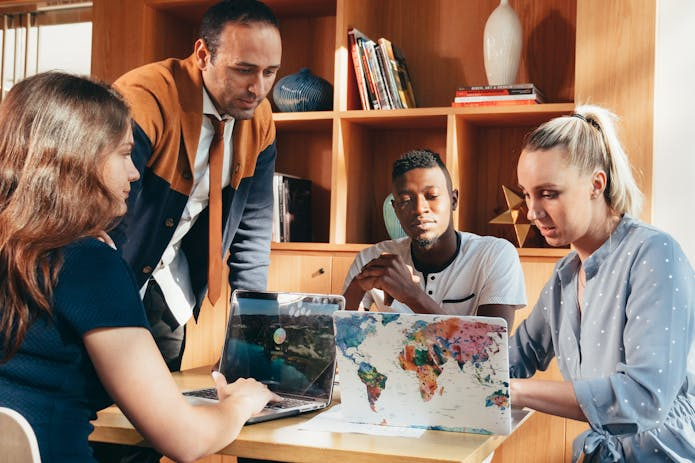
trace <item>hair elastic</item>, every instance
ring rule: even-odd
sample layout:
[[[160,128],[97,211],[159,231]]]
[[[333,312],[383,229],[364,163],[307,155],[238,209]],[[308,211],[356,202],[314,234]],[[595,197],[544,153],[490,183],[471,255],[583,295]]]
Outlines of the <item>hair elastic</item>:
[[[574,113],[570,115],[572,116],[570,117],[575,117],[580,119],[589,124],[600,131],[600,127],[598,123],[592,118],[593,119],[588,119],[584,116],[580,114],[576,113]]]

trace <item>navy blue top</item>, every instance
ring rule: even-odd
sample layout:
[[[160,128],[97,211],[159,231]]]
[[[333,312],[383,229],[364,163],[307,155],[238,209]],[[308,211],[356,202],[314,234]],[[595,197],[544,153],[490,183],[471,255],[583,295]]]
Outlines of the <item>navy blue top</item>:
[[[37,436],[42,462],[94,462],[87,438],[93,429],[89,421],[96,417],[96,412],[113,402],[100,383],[83,342],[83,336],[92,329],[107,327],[147,327],[147,321],[133,276],[129,268],[116,251],[95,239],[87,238],[78,241],[64,248],[64,261],[54,293],[52,317],[43,316],[32,324],[18,352],[6,363],[0,365],[0,405],[17,410],[30,422]]]

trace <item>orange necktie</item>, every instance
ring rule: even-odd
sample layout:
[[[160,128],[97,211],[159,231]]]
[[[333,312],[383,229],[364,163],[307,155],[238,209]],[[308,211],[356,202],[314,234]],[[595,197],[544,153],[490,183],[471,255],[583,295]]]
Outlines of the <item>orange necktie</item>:
[[[221,292],[222,278],[222,174],[224,151],[224,131],[225,123],[212,116],[208,116],[212,122],[215,132],[209,151],[209,244],[208,267],[208,299],[214,305],[219,298]]]

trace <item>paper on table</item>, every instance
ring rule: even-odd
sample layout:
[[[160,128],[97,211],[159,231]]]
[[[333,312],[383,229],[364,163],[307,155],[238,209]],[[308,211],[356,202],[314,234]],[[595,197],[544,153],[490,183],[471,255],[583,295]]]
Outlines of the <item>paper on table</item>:
[[[342,411],[342,405],[339,404],[315,416],[309,420],[299,425],[298,429],[302,430],[334,432],[341,433],[356,433],[383,436],[407,437],[418,438],[424,434],[425,429],[405,427],[385,426],[370,424],[353,423],[345,420]]]

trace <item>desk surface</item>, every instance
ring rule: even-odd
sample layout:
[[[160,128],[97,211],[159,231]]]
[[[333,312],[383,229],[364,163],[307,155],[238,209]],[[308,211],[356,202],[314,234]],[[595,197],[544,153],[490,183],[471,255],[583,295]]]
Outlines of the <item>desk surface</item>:
[[[306,431],[297,429],[300,424],[316,414],[308,414],[245,426],[236,440],[217,453],[222,454],[263,459],[307,463],[321,463],[331,461],[348,461],[356,463],[394,463],[398,462],[427,463],[478,463],[497,447],[503,443],[507,436],[470,434],[438,431],[426,431],[420,438],[388,437],[357,434]],[[98,419],[93,422],[95,429],[89,440],[132,445],[146,445],[143,439],[117,407],[113,406],[98,413]],[[181,390],[213,386],[209,366],[173,374]]]

